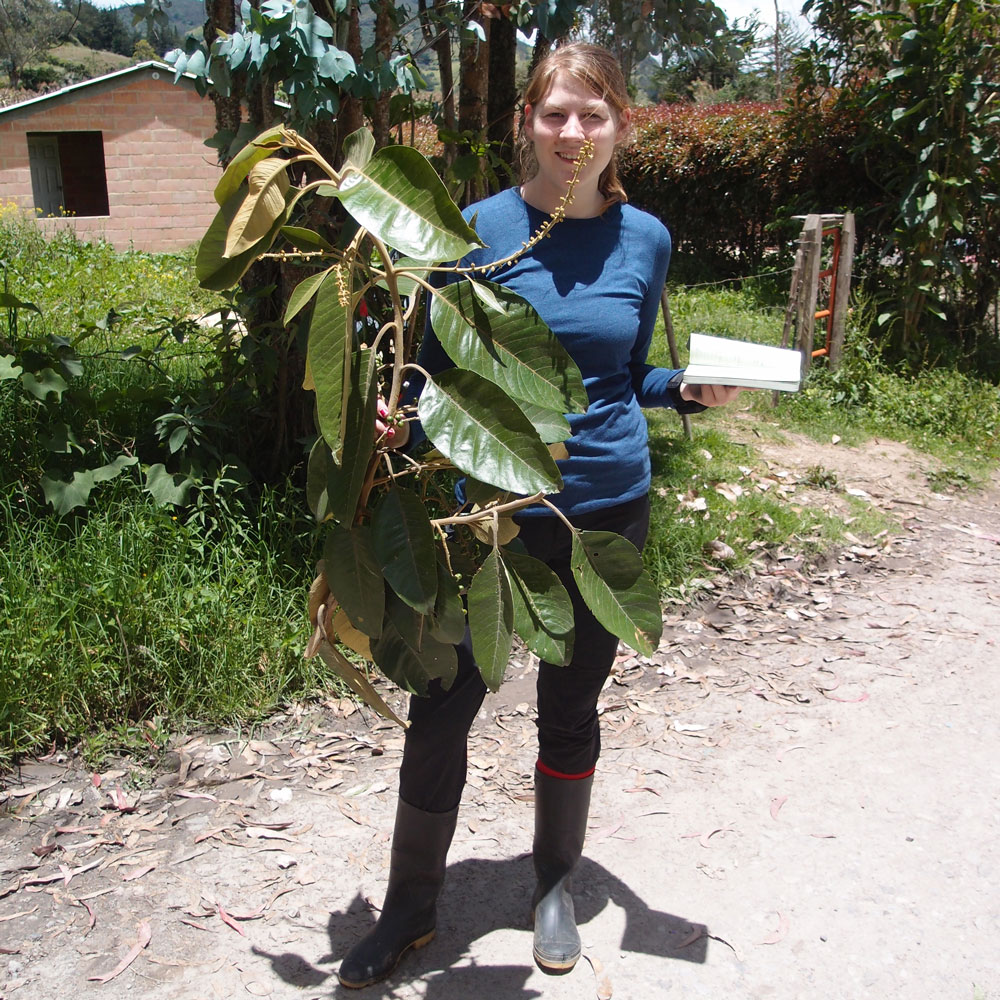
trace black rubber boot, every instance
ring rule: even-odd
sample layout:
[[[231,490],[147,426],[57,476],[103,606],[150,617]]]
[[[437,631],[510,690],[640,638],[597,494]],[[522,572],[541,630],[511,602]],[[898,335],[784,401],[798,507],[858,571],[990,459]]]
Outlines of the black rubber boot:
[[[389,882],[381,914],[374,928],[353,948],[342,962],[338,975],[341,984],[350,988],[361,988],[387,978],[408,950],[423,947],[434,938],[436,923],[436,903],[444,878],[447,854],[456,826],[458,807],[446,813],[432,813],[417,809],[399,798],[392,843]]]
[[[581,955],[580,937],[576,926],[574,905],[571,893],[571,874],[581,856],[586,830],[593,776],[580,779],[554,778],[535,769],[535,827],[533,858],[538,881],[533,900],[534,939],[533,952],[536,963],[545,972],[556,974],[571,971]]]

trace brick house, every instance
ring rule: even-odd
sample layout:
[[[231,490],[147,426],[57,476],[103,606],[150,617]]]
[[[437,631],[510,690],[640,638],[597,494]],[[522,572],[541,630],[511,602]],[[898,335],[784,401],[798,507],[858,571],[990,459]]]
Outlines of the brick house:
[[[201,238],[218,209],[212,193],[220,175],[215,153],[203,144],[215,131],[214,104],[197,95],[192,78],[183,78],[175,86],[171,67],[155,62],[147,62],[0,109],[0,201],[13,202],[38,218],[42,229],[72,228],[81,238],[102,237],[120,250],[137,249],[161,252],[181,250]]]

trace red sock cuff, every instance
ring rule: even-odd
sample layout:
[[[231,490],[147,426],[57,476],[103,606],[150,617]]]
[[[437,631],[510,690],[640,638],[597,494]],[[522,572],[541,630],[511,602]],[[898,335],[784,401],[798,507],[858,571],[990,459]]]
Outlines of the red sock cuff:
[[[535,762],[537,770],[550,777],[566,780],[579,780],[587,778],[594,774],[596,768],[592,767],[588,770],[584,772],[573,774],[564,773],[550,768],[539,759]]]

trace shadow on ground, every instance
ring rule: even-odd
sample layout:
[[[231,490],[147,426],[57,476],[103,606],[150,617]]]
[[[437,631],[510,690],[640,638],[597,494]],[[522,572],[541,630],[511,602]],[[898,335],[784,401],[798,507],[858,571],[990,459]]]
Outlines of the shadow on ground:
[[[429,947],[408,955],[389,979],[364,991],[367,997],[393,998],[401,985],[418,979],[426,983],[425,1000],[454,1000],[478,995],[503,1000],[526,1000],[542,995],[526,984],[534,970],[527,941],[524,965],[476,965],[467,958],[472,943],[496,930],[529,928],[529,902],[534,879],[529,855],[507,860],[466,859],[450,866],[439,904],[438,935]],[[599,865],[584,858],[573,878],[577,920],[585,934],[586,925],[611,903],[623,910],[627,923],[619,949],[680,961],[705,963],[709,929],[677,915],[651,909],[633,889]],[[297,987],[317,986],[335,977],[320,967],[339,963],[350,947],[374,925],[376,917],[359,894],[344,911],[331,913],[328,925],[330,952],[312,962],[294,953],[271,954],[256,947],[255,953],[270,960],[276,976]],[[359,996],[359,992],[336,985],[333,996]]]

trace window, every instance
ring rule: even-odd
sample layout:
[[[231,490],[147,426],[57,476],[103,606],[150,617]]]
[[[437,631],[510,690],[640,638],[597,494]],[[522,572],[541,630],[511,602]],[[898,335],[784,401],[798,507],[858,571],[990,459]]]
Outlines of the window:
[[[78,216],[106,216],[110,214],[102,132],[98,131],[76,131],[72,132],[36,132],[27,134],[27,138],[34,204],[43,216],[56,216],[66,214]]]

